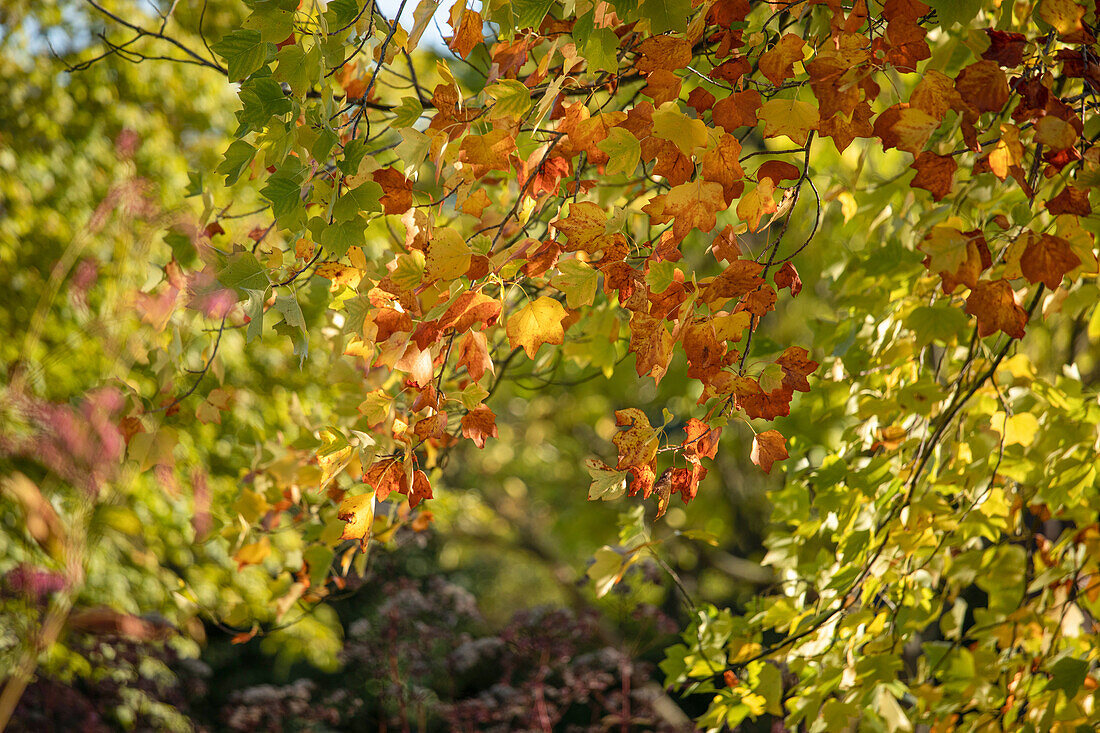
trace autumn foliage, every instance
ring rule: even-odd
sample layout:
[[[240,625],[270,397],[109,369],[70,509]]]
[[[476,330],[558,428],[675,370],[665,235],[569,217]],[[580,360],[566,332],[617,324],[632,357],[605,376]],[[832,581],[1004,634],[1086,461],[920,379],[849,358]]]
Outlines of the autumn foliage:
[[[142,320],[158,334],[185,311],[205,319],[203,362],[191,375],[177,373],[180,345],[160,338],[150,393],[132,395],[116,416],[143,470],[165,465],[169,431],[216,422],[233,406],[232,378],[200,390],[226,333],[239,330],[246,346],[287,342],[302,361],[311,350],[330,352],[351,397],[311,443],[249,467],[249,479],[272,487],[239,511],[244,527],[293,527],[321,549],[301,555],[287,599],[321,602],[372,546],[402,527],[426,528],[446,456],[499,439],[494,394],[508,375],[566,362],[597,375],[632,369],[640,383],[657,385],[682,364],[695,408],[682,415],[639,402],[614,409],[615,436],[584,463],[592,483],[564,488],[580,499],[643,501],[657,526],[676,496],[686,505],[710,489],[716,457],[734,443],[762,474],[787,476],[772,495],[775,527],[767,557],[777,583],[740,610],[700,608],[662,666],[669,685],[712,698],[700,723],[714,730],[765,715],[836,731],[859,719],[875,729],[1071,729],[1097,722],[1094,613],[1100,612],[1094,388],[1075,362],[1095,339],[1098,265],[1091,191],[1100,184],[1096,7],[1068,0],[1011,3],[670,0],[458,2],[449,8],[449,52],[427,61],[420,45],[439,2],[421,0],[407,23],[351,0],[318,5],[287,0],[252,4],[244,25],[194,54],[239,87],[238,128],[213,176],[194,177],[192,194],[209,197],[202,222],[168,224],[194,251],[133,300]],[[604,594],[660,542],[638,535],[617,549],[603,548],[589,574]],[[804,282],[835,295],[833,319],[808,331],[784,327],[805,297]],[[261,564],[271,555],[266,538],[246,537],[234,549],[239,568]],[[1072,326],[1065,364],[1046,361],[1053,334],[1028,352],[1030,335],[1059,333]],[[256,197],[258,213],[238,215],[228,192]],[[305,284],[320,277],[328,287],[320,300]],[[407,499],[385,517],[378,507]]]

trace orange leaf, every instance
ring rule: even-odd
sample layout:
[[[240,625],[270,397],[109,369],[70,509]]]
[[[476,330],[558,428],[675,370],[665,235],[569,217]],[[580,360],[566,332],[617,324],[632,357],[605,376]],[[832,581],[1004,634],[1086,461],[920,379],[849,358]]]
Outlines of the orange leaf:
[[[480,331],[470,331],[464,335],[458,346],[458,358],[457,365],[466,367],[470,378],[476,382],[481,380],[486,371],[495,373],[494,364],[489,352],[486,336]]]
[[[674,342],[663,321],[642,312],[636,312],[631,316],[630,325],[631,334],[630,349],[636,356],[636,369],[639,376],[650,375],[658,385],[666,372],[673,355]]]
[[[784,374],[783,385],[793,390],[809,392],[810,388],[806,377],[814,372],[818,368],[819,363],[810,359],[808,351],[801,347],[791,345],[775,361],[782,369]]]
[[[461,418],[461,427],[463,436],[471,440],[479,448],[483,448],[487,437],[497,437],[497,428],[495,422],[495,415],[488,406],[480,404]]]
[[[686,458],[697,460],[702,457],[712,458],[716,456],[722,428],[712,428],[706,423],[695,418],[690,418],[686,426],[686,437],[681,447]]]
[[[754,438],[751,453],[751,461],[760,467],[764,472],[769,474],[774,463],[788,458],[784,437],[777,430],[769,430],[758,434]]]
[[[784,81],[793,74],[793,64],[802,61],[805,42],[799,35],[789,33],[784,35],[776,45],[761,56],[758,63],[761,73],[776,86],[781,86]]]
[[[448,47],[464,58],[468,57],[475,46],[483,41],[482,31],[483,25],[482,16],[477,12],[465,7],[465,2],[455,4],[451,11],[450,24],[454,32],[454,36],[448,40]]]

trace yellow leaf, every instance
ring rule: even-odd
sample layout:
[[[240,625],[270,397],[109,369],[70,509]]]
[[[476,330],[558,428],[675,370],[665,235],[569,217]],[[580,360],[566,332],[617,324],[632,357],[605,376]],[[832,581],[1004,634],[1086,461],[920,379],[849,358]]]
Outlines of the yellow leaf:
[[[688,117],[680,110],[677,102],[667,102],[652,114],[654,136],[673,142],[686,155],[690,156],[695,149],[706,145],[708,141],[706,124],[702,121]]]
[[[799,145],[805,145],[810,130],[816,130],[820,122],[819,111],[811,104],[796,100],[774,99],[763,103],[758,114],[759,118],[765,122],[764,138],[784,135]]]
[[[263,537],[260,541],[242,546],[237,552],[234,557],[238,564],[239,569],[245,566],[259,564],[269,555],[271,550],[269,537]]]
[[[433,280],[437,279],[452,280],[463,275],[469,270],[472,252],[461,236],[456,230],[448,228],[440,228],[435,230],[427,252],[425,265],[428,277]]]
[[[542,296],[530,302],[507,319],[506,330],[510,345],[514,348],[522,346],[530,359],[534,359],[539,347],[545,343],[561,345],[564,341],[564,330],[561,322],[567,315],[566,310],[558,301],[546,296]]]
[[[763,178],[757,186],[743,195],[737,204],[736,213],[741,220],[745,221],[750,231],[757,231],[763,216],[777,211],[777,205],[773,198],[774,190],[774,181],[770,178]]]
[[[648,464],[655,458],[659,447],[660,431],[653,428],[644,412],[637,408],[627,408],[615,412],[616,424],[620,427],[627,427],[627,430],[617,433],[612,440],[619,452],[619,460],[616,468],[620,470]]]
[[[367,493],[354,496],[348,496],[343,499],[338,511],[338,518],[346,522],[340,540],[354,539],[359,540],[361,547],[365,548],[369,542],[374,519],[375,505],[375,494],[373,490]]]
[[[1008,416],[1003,412],[998,412],[993,415],[990,422],[992,429],[1001,434],[1005,445],[1017,444],[1026,447],[1033,443],[1039,427],[1037,418],[1029,413],[1024,413]]]
[[[241,496],[233,505],[234,510],[246,523],[251,524],[255,522],[269,510],[270,506],[263,494],[249,489],[243,489]]]

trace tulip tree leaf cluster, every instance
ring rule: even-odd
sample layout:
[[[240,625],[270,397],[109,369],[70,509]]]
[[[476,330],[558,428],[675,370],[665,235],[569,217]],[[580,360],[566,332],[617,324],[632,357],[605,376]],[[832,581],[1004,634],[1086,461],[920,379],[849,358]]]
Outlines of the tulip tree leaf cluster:
[[[322,600],[400,527],[427,527],[447,457],[499,440],[493,396],[508,375],[566,365],[598,375],[632,369],[639,383],[658,383],[682,363],[694,408],[680,415],[641,402],[613,411],[618,433],[583,464],[593,483],[564,488],[578,499],[646,503],[656,530],[673,501],[689,503],[713,485],[716,456],[738,449],[769,483],[772,518],[765,559],[777,581],[738,610],[700,606],[661,666],[669,685],[710,702],[698,724],[714,730],[769,715],[815,730],[1079,730],[1097,725],[1100,542],[1097,444],[1100,320],[1094,189],[1100,185],[1097,7],[1073,0],[1006,2],[652,0],[420,1],[401,23],[369,1],[246,2],[240,26],[205,46],[185,45],[173,51],[237,87],[236,129],[219,165],[191,175],[205,212],[197,226],[172,225],[181,253],[134,301],[144,321],[161,330],[184,312],[202,314],[207,330],[157,342],[166,355],[149,357],[147,390],[131,399],[129,455],[149,471],[167,462],[177,433],[219,421],[238,402],[275,398],[236,389],[218,346],[231,337],[247,354],[285,345],[302,365],[324,358],[325,413],[291,406],[301,437],[259,446],[227,529],[240,568],[273,564],[273,528],[297,533],[301,548],[283,555],[281,608]],[[599,590],[610,591],[649,542],[597,553]],[[429,48],[424,35],[442,6],[447,48]],[[142,41],[163,43],[153,24],[136,30]],[[180,372],[180,355],[201,356],[197,369]]]

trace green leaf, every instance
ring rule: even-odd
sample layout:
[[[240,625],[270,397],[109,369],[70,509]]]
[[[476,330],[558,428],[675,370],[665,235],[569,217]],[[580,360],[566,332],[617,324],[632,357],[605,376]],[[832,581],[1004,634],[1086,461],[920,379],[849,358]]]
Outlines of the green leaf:
[[[663,261],[649,263],[649,268],[645,276],[646,282],[653,293],[662,293],[674,282],[674,275],[677,269],[676,264],[668,260],[661,260]]]
[[[331,29],[335,31],[352,23],[359,13],[361,0],[330,0],[327,4],[326,8],[327,10],[326,15],[331,19],[330,22],[335,26]]]
[[[403,128],[410,127],[422,116],[424,109],[419,100],[414,97],[403,97],[400,103],[393,108],[394,117],[391,121],[391,127],[398,128]]]
[[[693,14],[690,0],[643,0],[639,9],[639,14],[642,19],[649,20],[651,32],[656,35],[672,32],[677,33],[686,31],[688,20]]]
[[[334,220],[338,222],[345,222],[354,219],[361,213],[382,212],[382,207],[379,200],[383,194],[381,186],[373,181],[367,181],[355,188],[345,191],[336,202],[332,212]]]
[[[225,185],[230,186],[237,182],[240,176],[252,161],[257,151],[253,146],[242,140],[234,140],[224,153],[222,161],[216,170],[219,174],[225,175]]]
[[[275,80],[287,83],[296,97],[303,98],[312,86],[320,80],[321,70],[320,50],[315,46],[311,47],[308,52],[303,49],[300,43],[286,46],[279,50],[276,57],[278,63],[273,75]]]
[[[1063,657],[1050,667],[1051,678],[1047,687],[1052,690],[1058,690],[1064,692],[1069,699],[1073,699],[1080,692],[1089,668],[1089,663],[1084,660],[1071,657]]]
[[[615,500],[622,497],[626,490],[626,478],[629,472],[617,470],[608,466],[598,459],[587,459],[584,466],[592,479],[588,495],[588,500]]]
[[[250,320],[246,330],[246,344],[258,337],[262,337],[262,333],[264,316],[264,308],[268,295],[268,290],[245,289],[248,299],[245,309],[246,314],[249,316]]]
[[[339,138],[334,131],[326,126],[318,134],[310,148],[310,152],[315,160],[320,161],[327,161],[331,152],[339,142]]]
[[[560,273],[551,278],[551,285],[565,294],[568,307],[574,309],[587,305],[591,305],[595,297],[599,275],[599,271],[587,264],[577,259],[568,259],[558,263],[557,268]]]
[[[983,8],[983,0],[926,0],[926,4],[936,11],[936,16],[939,22],[940,27],[946,30],[957,24],[967,27]]]
[[[619,127],[613,127],[605,139],[596,145],[599,149],[608,154],[610,160],[605,167],[605,175],[632,175],[636,169],[641,157],[640,143],[636,137],[626,130]]]
[[[485,88],[485,92],[495,101],[492,114],[494,118],[508,116],[518,119],[522,118],[530,109],[533,105],[530,89],[518,81],[509,79],[500,81]]]
[[[590,70],[614,72],[618,69],[617,53],[619,48],[619,40],[613,31],[607,28],[597,28],[592,31],[583,47],[583,55],[587,60]]]
[[[242,23],[243,28],[258,31],[264,41],[277,44],[288,38],[294,30],[294,8],[281,8],[270,2],[262,2],[257,4],[256,9]]]
[[[430,138],[425,134],[413,128],[406,128],[399,131],[403,141],[395,149],[399,159],[406,163],[405,171],[408,176],[421,165],[427,159],[431,144]]]
[[[284,116],[292,111],[293,105],[284,93],[279,83],[270,76],[256,75],[241,84],[240,96],[243,107],[236,114],[241,127],[234,133],[239,136],[253,130],[262,130],[273,116]]]
[[[910,731],[914,728],[894,696],[885,685],[879,685],[874,700],[874,710],[882,717],[886,724],[886,729],[892,733],[900,731]]]
[[[322,587],[327,579],[335,554],[333,549],[316,543],[307,548],[302,554],[303,559],[308,566],[311,584],[316,587]]]
[[[291,293],[277,296],[274,305],[275,309],[282,314],[287,325],[296,328],[305,333],[306,329],[306,325],[303,313],[295,295]]]
[[[265,291],[270,285],[270,280],[265,269],[251,252],[244,251],[231,256],[228,260],[228,264],[218,272],[218,280],[224,286],[235,290],[242,295],[249,290]]]
[[[343,257],[352,246],[362,246],[365,242],[365,235],[366,221],[357,216],[352,220],[325,225],[321,231],[319,242],[324,249],[336,258]]]
[[[511,0],[510,4],[514,15],[515,29],[520,30],[531,28],[537,29],[551,6],[553,0]]]
[[[366,145],[362,137],[360,137],[346,143],[343,150],[343,156],[337,163],[338,168],[347,175],[353,175],[357,173],[361,162],[366,152]]]
[[[905,320],[906,325],[912,330],[919,345],[925,345],[937,341],[947,345],[954,343],[966,331],[968,324],[968,319],[966,315],[960,308],[949,306],[922,306],[915,308]]]
[[[272,204],[272,211],[282,226],[293,230],[304,216],[305,206],[302,200],[302,186],[300,181],[301,163],[295,158],[288,158],[274,175],[269,176],[267,183],[259,192]]]
[[[595,552],[594,561],[589,567],[586,574],[593,581],[597,598],[603,597],[620,581],[627,565],[622,554],[608,546],[604,546]]]
[[[275,44],[263,40],[260,32],[255,30],[239,29],[226,34],[212,46],[212,50],[226,61],[229,81],[241,81],[262,67],[276,52]]]

